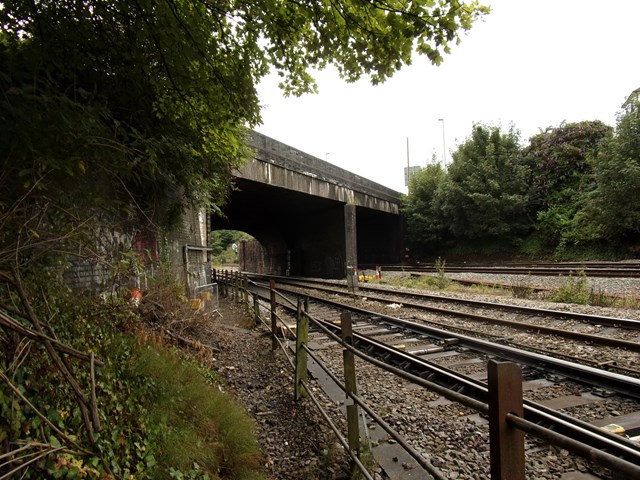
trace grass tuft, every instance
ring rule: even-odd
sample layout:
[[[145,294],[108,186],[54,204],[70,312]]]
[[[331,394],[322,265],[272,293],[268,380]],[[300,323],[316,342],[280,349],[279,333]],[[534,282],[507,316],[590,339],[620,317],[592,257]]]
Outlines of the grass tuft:
[[[590,291],[587,284],[587,278],[584,271],[580,270],[577,277],[570,275],[567,279],[556,291],[551,294],[550,300],[555,302],[564,303],[571,303],[583,305],[589,304],[590,296]]]
[[[144,382],[138,382],[139,391],[134,393],[145,402],[152,428],[150,432],[150,443],[154,446],[157,463],[151,478],[162,480],[176,478],[177,472],[191,472],[186,478],[232,478],[255,479],[263,478],[257,472],[260,468],[260,450],[254,435],[254,425],[241,407],[230,397],[208,383],[200,367],[173,349],[160,345],[149,344],[141,346],[130,367]]]

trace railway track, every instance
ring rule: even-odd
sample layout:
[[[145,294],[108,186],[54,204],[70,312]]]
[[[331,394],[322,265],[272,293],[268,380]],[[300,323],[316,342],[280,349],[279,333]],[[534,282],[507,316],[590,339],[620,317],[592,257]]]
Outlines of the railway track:
[[[575,350],[581,352],[581,360],[573,357],[572,361],[582,361],[597,367],[639,377],[640,373],[637,353],[640,353],[640,320],[602,316],[481,301],[405,291],[392,290],[380,287],[360,287],[356,298],[345,286],[331,282],[284,279],[278,280],[296,288],[311,289],[334,298],[339,295],[346,301],[359,306],[365,303],[383,313],[389,311],[389,306],[401,308],[403,317],[424,322],[437,327],[453,329],[464,334],[479,335],[478,326],[485,332],[485,338],[494,340],[504,345],[512,345],[547,353],[540,339],[546,336],[550,337],[552,343],[557,343],[557,338],[570,340],[575,343]],[[594,356],[597,347],[610,347],[597,350],[598,355]],[[523,345],[521,341],[536,339]],[[534,331],[537,336],[528,335]],[[486,324],[494,328],[485,328]]]
[[[628,262],[573,262],[551,263],[538,263],[503,265],[483,265],[447,263],[443,268],[446,273],[471,273],[543,276],[575,276],[583,274],[589,277],[607,277],[640,278],[640,262],[636,261]],[[435,265],[415,264],[408,265],[363,265],[363,268],[374,269],[379,266],[383,272],[434,273],[439,270]]]
[[[640,379],[606,369],[612,365],[589,366],[582,362],[526,350],[505,344],[504,338],[494,341],[463,334],[458,330],[440,328],[419,321],[405,319],[357,306],[343,287],[314,285],[317,295],[312,295],[310,283],[289,280],[293,285],[286,287],[279,285],[280,290],[291,296],[303,296],[311,300],[311,314],[324,320],[328,328],[339,329],[334,323],[339,311],[350,311],[354,316],[355,346],[377,358],[457,392],[461,392],[481,401],[486,401],[486,362],[490,359],[502,359],[516,362],[522,366],[525,380],[525,397],[530,399],[525,404],[525,417],[589,445],[595,449],[614,453],[618,457],[633,464],[640,465],[640,447],[636,441],[605,431],[601,428],[617,419],[629,437],[640,435]],[[592,407],[600,410],[624,413],[613,418],[594,419],[590,413]],[[609,318],[609,329],[617,329],[624,319]],[[630,321],[625,328],[638,333],[638,321]],[[372,303],[373,288],[367,291],[367,305]],[[587,316],[586,321],[602,321],[602,317]],[[379,302],[386,303],[398,297],[381,297]],[[545,391],[571,393],[566,395],[549,395]],[[547,311],[555,322],[558,318],[554,311]],[[574,412],[578,418],[558,410]],[[539,311],[535,311],[536,316],[544,315]],[[530,309],[525,315],[535,314]],[[477,303],[471,308],[480,308]]]

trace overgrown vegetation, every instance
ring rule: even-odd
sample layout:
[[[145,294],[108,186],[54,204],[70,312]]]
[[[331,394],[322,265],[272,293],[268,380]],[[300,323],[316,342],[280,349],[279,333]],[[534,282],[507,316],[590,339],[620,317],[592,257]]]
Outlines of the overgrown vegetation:
[[[525,280],[515,280],[511,282],[511,291],[512,295],[516,298],[522,298],[527,299],[532,297],[534,291],[531,286],[530,277]]]
[[[412,178],[409,195],[404,199],[403,212],[412,249],[422,258],[433,254],[464,255],[523,254],[531,256],[554,256],[559,259],[609,259],[633,257],[640,251],[639,208],[637,202],[631,200],[640,186],[640,108],[621,113],[615,130],[599,121],[588,121],[561,125],[531,137],[527,146],[521,147],[518,133],[512,126],[506,134],[496,127],[475,125],[471,135],[453,154],[453,161],[446,172],[438,165],[430,165]]]
[[[394,7],[346,0],[339,5],[320,2],[230,2],[119,0],[17,0],[0,4],[0,379],[2,474],[13,472],[20,478],[182,478],[186,479],[253,478],[256,457],[245,419],[223,397],[203,385],[200,377],[181,357],[141,331],[140,322],[130,307],[122,303],[119,293],[142,268],[157,269],[157,244],[178,226],[186,209],[220,210],[231,188],[232,171],[251,155],[245,141],[250,129],[261,121],[256,85],[273,67],[281,76],[285,94],[299,94],[317,89],[309,71],[333,64],[349,82],[368,74],[373,83],[383,82],[420,53],[435,65],[488,8],[475,3],[417,1]],[[71,262],[90,262],[102,277],[85,299],[68,291],[62,280]],[[172,287],[159,295],[165,300],[148,313],[176,329],[182,310],[167,311],[170,302],[180,305],[178,289]],[[135,233],[152,234],[157,242],[144,255],[134,249],[129,238]],[[102,305],[92,300],[97,289],[112,285]],[[178,448],[189,454],[178,460]]]
[[[108,302],[74,295],[52,277],[37,279],[3,277],[1,282],[0,345],[0,439],[5,454],[0,471],[4,473],[15,471],[19,478],[199,478],[261,478],[258,446],[252,432],[252,422],[240,407],[219,390],[207,363],[207,349],[203,346],[189,356],[165,343],[163,335],[152,334],[128,301],[112,296]],[[172,327],[167,321],[159,331]],[[190,320],[182,316],[182,324]]]
[[[211,262],[214,266],[218,265],[222,266],[238,264],[238,250],[239,242],[253,238],[250,235],[243,232],[231,230],[218,230],[211,232],[208,245],[212,248],[211,255]]]
[[[590,296],[590,291],[587,283],[587,279],[584,271],[579,271],[577,277],[569,275],[562,285],[553,292],[550,297],[551,301],[566,303],[572,303],[584,305],[589,303]]]

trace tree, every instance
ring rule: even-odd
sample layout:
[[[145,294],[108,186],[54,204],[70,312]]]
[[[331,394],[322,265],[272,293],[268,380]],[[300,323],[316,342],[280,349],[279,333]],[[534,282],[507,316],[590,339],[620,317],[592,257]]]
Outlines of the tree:
[[[567,241],[571,241],[574,217],[595,187],[592,171],[592,164],[589,159],[595,156],[606,138],[611,135],[612,128],[599,121],[586,121],[577,123],[563,124],[534,136],[530,140],[530,145],[522,151],[525,161],[531,168],[533,173],[530,194],[537,216],[536,228],[539,236],[549,249],[553,249]]]
[[[640,190],[640,112],[635,109],[619,116],[614,136],[606,137],[593,160],[593,173],[595,188],[579,215],[581,222],[576,222],[580,237],[595,241],[603,242],[609,245],[636,248],[640,247],[640,202],[637,197]]]
[[[411,178],[410,182],[409,195],[403,198],[402,213],[406,226],[407,237],[414,251],[418,254],[426,254],[435,252],[447,244],[447,226],[440,206],[441,194],[441,189],[447,174],[440,164],[430,164]]]
[[[473,128],[472,135],[453,154],[453,161],[449,168],[447,179],[443,189],[443,210],[451,231],[455,237],[463,242],[473,240],[499,240],[503,245],[514,241],[531,227],[531,223],[528,216],[529,201],[527,193],[529,170],[520,160],[520,150],[518,133],[512,128],[504,135],[498,127],[489,127],[477,124]]]
[[[171,230],[186,207],[218,208],[228,195],[233,169],[251,154],[245,143],[247,131],[261,121],[256,84],[273,68],[282,76],[284,93],[295,94],[316,90],[309,70],[333,64],[348,82],[369,74],[374,83],[383,82],[411,60],[415,50],[436,63],[487,8],[454,0],[379,1],[339,0],[333,2],[270,0],[0,0],[0,261],[0,312],[5,318],[0,333],[2,344],[0,366],[0,410],[12,412],[1,417],[0,439],[11,448],[6,465],[22,478],[69,475],[149,478],[145,442],[137,443],[147,417],[135,417],[137,402],[124,402],[98,412],[93,376],[95,341],[108,352],[114,340],[95,327],[96,322],[110,323],[112,311],[68,308],[73,315],[60,315],[61,300],[45,293],[54,283],[43,265],[61,268],[67,263],[60,253],[101,255],[95,244],[107,219],[116,220],[118,229],[143,225]],[[50,344],[70,352],[59,340],[64,334],[86,353],[82,379],[94,388],[79,389],[70,366]],[[75,393],[75,407],[54,381],[38,382],[55,362]],[[41,406],[21,404],[16,398],[45,391],[55,391],[50,402],[45,396]],[[133,438],[113,425],[126,419],[140,424]],[[68,431],[56,407],[60,404],[72,409]],[[114,364],[129,365],[130,351],[124,344]],[[108,393],[122,383],[111,376],[112,386],[100,385]],[[62,453],[69,468],[56,463],[54,453]],[[100,460],[88,471],[82,462]],[[103,435],[94,435],[103,420]],[[55,330],[45,319],[59,321]],[[26,365],[33,378],[22,375]],[[43,349],[26,338],[37,338]]]
[[[170,225],[176,212],[191,204],[214,207],[224,201],[232,169],[251,153],[244,147],[245,131],[261,121],[256,85],[272,66],[282,77],[284,92],[298,94],[316,89],[309,71],[333,63],[348,82],[369,74],[374,84],[385,80],[411,60],[415,50],[437,64],[478,17],[489,11],[475,2],[467,4],[457,1],[372,2],[260,1],[210,2],[199,0],[116,0],[109,2],[98,0],[19,0],[3,3],[0,12],[0,84],[5,93],[0,103],[4,133],[2,154],[4,174],[29,177],[6,195],[20,198],[35,182],[54,180],[54,185],[66,191],[69,184],[103,184],[110,201],[122,201],[122,209],[134,203],[144,212],[143,219]]]

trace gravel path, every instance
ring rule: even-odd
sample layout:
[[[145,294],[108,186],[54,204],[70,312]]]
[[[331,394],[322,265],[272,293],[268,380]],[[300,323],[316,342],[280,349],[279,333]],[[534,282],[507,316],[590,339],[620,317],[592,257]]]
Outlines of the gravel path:
[[[232,394],[256,421],[256,433],[263,450],[265,471],[275,479],[282,480],[320,479],[333,480],[350,478],[347,456],[331,430],[321,419],[314,405],[307,399],[296,402],[293,397],[293,375],[281,349],[272,352],[270,337],[264,334],[264,329],[256,330],[248,314],[237,304],[225,299],[221,299],[220,311],[223,317],[216,320],[209,333],[222,348],[222,352],[217,356],[215,371],[223,381],[222,388]],[[331,411],[336,419],[341,420],[342,416],[335,405],[325,401],[325,407]]]

